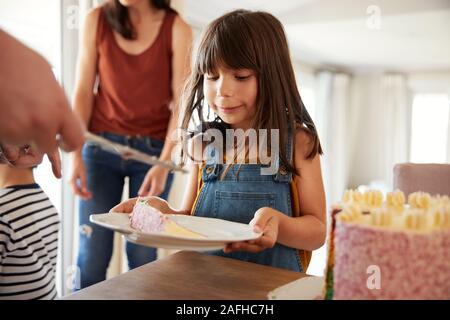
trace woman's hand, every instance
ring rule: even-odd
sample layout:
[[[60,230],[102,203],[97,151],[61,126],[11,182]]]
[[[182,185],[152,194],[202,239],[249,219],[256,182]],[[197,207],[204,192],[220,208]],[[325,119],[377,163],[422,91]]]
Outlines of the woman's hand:
[[[262,236],[258,239],[254,240],[239,242],[232,243],[227,245],[224,249],[224,253],[229,253],[235,251],[246,251],[254,253],[260,252],[268,248],[272,248],[276,244],[278,236],[278,232],[279,220],[278,213],[274,210],[268,207],[264,207],[259,209],[255,213],[254,217],[249,224],[253,227],[255,232],[261,232]]]
[[[70,184],[72,188],[74,194],[77,195],[84,200],[92,199],[92,193],[88,190],[87,183],[87,172],[82,158],[79,154],[73,156],[72,161],[72,171],[70,180]]]
[[[149,196],[147,197],[154,196],[158,196],[162,194],[165,188],[169,171],[169,170],[163,167],[159,166],[153,166],[147,173],[141,186],[137,194],[142,197]]]
[[[146,200],[148,204],[159,211],[164,214],[183,214],[175,210],[169,205],[167,201],[163,199],[158,197],[153,196],[151,197],[138,197],[129,199],[122,202],[114,207],[109,211],[112,213],[125,213],[130,214],[132,211],[138,199],[142,200]]]

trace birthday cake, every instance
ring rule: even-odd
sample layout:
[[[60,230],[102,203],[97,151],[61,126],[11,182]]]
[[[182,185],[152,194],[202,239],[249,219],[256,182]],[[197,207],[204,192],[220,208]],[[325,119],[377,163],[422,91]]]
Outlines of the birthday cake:
[[[143,233],[161,233],[172,236],[190,238],[204,238],[206,237],[179,225],[172,219],[170,214],[164,214],[148,204],[147,200],[143,199],[139,199],[134,206],[131,214],[130,221],[131,227]]]
[[[406,205],[404,194],[400,191],[389,192],[384,200],[380,191],[368,191],[364,193],[348,189],[340,203],[332,207],[332,219],[328,240],[328,258],[325,277],[324,299],[450,299],[450,201],[448,196],[437,196],[433,197],[426,193],[418,192],[410,194]]]

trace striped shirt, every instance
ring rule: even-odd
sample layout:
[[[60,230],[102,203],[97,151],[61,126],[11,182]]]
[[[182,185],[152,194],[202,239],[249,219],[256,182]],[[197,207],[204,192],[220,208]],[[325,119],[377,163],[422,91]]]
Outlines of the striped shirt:
[[[59,217],[57,211],[39,185],[35,184],[13,186],[0,190],[0,299],[54,299],[57,295],[55,279],[58,245]]]

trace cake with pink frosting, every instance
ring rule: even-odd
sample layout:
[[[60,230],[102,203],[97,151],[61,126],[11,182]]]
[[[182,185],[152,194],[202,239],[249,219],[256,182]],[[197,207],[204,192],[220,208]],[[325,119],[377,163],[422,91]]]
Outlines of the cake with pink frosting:
[[[205,238],[204,236],[179,225],[172,219],[170,214],[164,214],[155,208],[149,205],[145,199],[139,199],[136,203],[131,214],[130,221],[131,227],[143,233],[162,233],[173,236],[191,238]]]
[[[404,194],[399,191],[388,193],[386,198],[378,191],[370,191],[363,193],[349,189],[344,195],[342,202],[333,207],[332,220],[328,242],[328,260],[326,272],[325,299],[450,299],[450,199],[446,196],[437,196],[433,197],[426,193],[419,192],[411,194],[406,204]]]

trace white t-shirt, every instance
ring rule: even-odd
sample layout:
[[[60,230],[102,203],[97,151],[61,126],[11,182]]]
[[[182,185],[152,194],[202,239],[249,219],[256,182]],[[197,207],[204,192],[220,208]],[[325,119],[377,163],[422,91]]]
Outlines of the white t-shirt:
[[[35,184],[14,186],[0,190],[0,299],[55,299],[57,295],[55,279],[58,245],[59,217],[57,211],[39,185]]]

